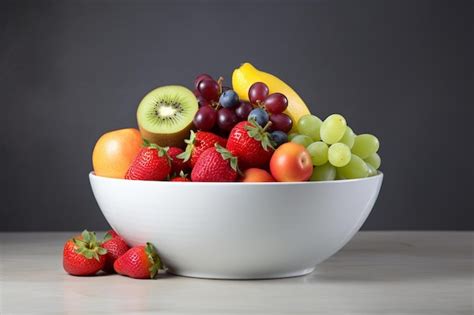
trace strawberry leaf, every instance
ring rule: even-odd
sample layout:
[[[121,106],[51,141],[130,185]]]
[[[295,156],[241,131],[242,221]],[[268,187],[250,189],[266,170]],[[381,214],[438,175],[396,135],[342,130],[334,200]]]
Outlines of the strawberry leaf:
[[[98,254],[100,255],[104,255],[108,252],[107,251],[105,248],[101,247],[99,247],[97,251]]]
[[[175,156],[181,159],[185,162],[189,160],[191,158],[192,152],[193,151],[196,138],[196,135],[192,129],[190,133],[190,138],[185,140],[185,142],[187,145],[185,151]]]
[[[250,120],[249,118],[249,123],[245,127],[249,136],[256,140],[260,142],[262,146],[265,151],[269,151],[271,149],[275,149],[275,145],[276,145],[271,136],[266,130],[271,124],[271,122],[268,122],[266,126],[262,128],[256,121],[255,119],[251,118]]]
[[[149,147],[151,144],[148,140],[143,138],[143,142],[142,146],[145,147]]]
[[[151,243],[147,242],[145,247],[145,251],[147,255],[148,260],[150,264],[149,270],[150,274],[150,278],[153,279],[157,274],[159,269],[163,268],[161,260],[155,248]]]
[[[171,159],[168,154],[169,147],[162,147],[154,143],[150,143],[150,142],[144,139],[144,145],[149,148],[157,150],[158,157],[166,157],[169,165],[171,165]]]
[[[84,230],[81,234],[81,238],[73,238],[72,240],[75,246],[75,252],[82,255],[88,259],[93,259],[100,260],[99,255],[104,255],[108,252],[105,248],[101,247],[101,242],[98,242],[96,236],[95,232],[91,232]]]
[[[114,237],[110,234],[112,233],[107,232],[104,237],[103,241],[102,242],[104,243],[108,241]]]
[[[229,160],[229,163],[232,169],[238,173],[239,175],[243,175],[241,171],[238,166],[238,158],[233,155],[226,149],[217,143],[215,143],[215,147],[217,152],[221,154],[222,158],[225,160]]]
[[[87,242],[87,243],[91,241],[91,233],[86,230],[85,230],[81,233],[82,239],[85,241],[83,242]]]
[[[167,152],[169,149],[169,147],[162,147],[157,144],[149,142],[148,140],[144,139],[143,140],[143,146],[149,148],[155,149],[158,151],[158,155],[159,157],[163,157]]]

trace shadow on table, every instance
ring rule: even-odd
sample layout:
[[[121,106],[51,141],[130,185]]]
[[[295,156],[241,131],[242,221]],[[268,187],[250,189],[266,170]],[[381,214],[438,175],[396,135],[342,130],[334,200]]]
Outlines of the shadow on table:
[[[313,273],[301,278],[301,282],[333,282],[337,281],[344,282],[352,282],[403,281],[434,280],[448,278],[453,279],[457,278],[460,279],[472,276],[473,269],[472,254],[469,259],[469,253],[461,253],[458,251],[440,253],[429,250],[424,251],[419,248],[415,251],[408,245],[405,251],[401,250],[394,251],[390,248],[384,249],[369,250],[362,253],[354,255],[350,250],[343,251],[317,266]]]

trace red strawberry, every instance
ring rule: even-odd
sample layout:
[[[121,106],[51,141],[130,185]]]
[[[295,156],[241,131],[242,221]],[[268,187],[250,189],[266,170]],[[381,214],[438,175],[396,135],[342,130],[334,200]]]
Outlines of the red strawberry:
[[[116,260],[114,264],[114,268],[117,273],[134,278],[143,279],[155,277],[162,265],[161,261],[154,247],[151,243],[146,243],[146,246],[137,246],[130,249]]]
[[[65,271],[72,275],[81,276],[85,276],[94,275],[103,268],[105,263],[107,250],[101,246],[101,243],[97,241],[95,233],[84,230],[81,235],[68,240],[65,244],[63,252],[63,267]]]
[[[144,147],[141,149],[129,168],[125,176],[125,179],[138,180],[156,180],[158,181],[163,180],[170,174],[171,168],[171,163],[167,154],[168,148],[163,148],[157,145],[144,140]]]
[[[113,273],[114,271],[113,265],[116,259],[117,259],[130,249],[130,248],[127,244],[119,235],[114,232],[115,236],[109,233],[106,233],[105,238],[103,243],[103,247],[107,250],[105,266],[103,268],[104,272]]]
[[[227,182],[236,181],[238,169],[237,163],[237,159],[224,148],[217,144],[215,146],[208,149],[201,154],[192,171],[191,178],[193,182]]]
[[[272,140],[270,134],[266,130],[269,124],[263,128],[254,121],[243,121],[234,126],[234,128],[230,132],[226,147],[230,153],[237,157],[239,161],[239,166],[243,169],[254,167],[259,168],[264,168],[269,162],[274,150]]]
[[[194,167],[200,155],[207,149],[213,147],[215,143],[217,143],[222,146],[226,146],[226,139],[223,138],[210,132],[200,131],[195,133],[192,131],[189,139],[184,141],[188,144],[187,145],[185,152],[177,156],[185,160],[190,162],[191,169]]]
[[[181,158],[177,157],[184,152],[183,149],[176,147],[170,147],[168,151],[167,151],[169,158],[170,156],[171,164],[171,174],[178,174],[181,172],[187,171],[189,168],[189,163]]]
[[[179,175],[180,176],[177,176],[171,179],[170,181],[179,182],[191,182],[191,181],[187,176],[187,174],[183,174],[185,173],[181,171]]]

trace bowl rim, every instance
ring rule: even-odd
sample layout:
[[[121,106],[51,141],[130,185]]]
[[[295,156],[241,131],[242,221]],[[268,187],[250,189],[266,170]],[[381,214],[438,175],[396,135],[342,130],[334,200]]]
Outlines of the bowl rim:
[[[198,184],[205,185],[228,185],[247,186],[260,185],[258,186],[288,185],[318,185],[337,184],[352,183],[375,180],[376,179],[383,179],[384,175],[381,171],[377,171],[377,175],[369,177],[364,178],[350,179],[339,180],[323,181],[314,181],[292,182],[183,182],[161,181],[132,180],[128,180],[120,178],[115,178],[100,176],[96,175],[94,171],[89,171],[89,178],[92,179],[92,178],[106,181],[117,182],[125,182],[144,183],[148,184],[175,185],[194,185]]]

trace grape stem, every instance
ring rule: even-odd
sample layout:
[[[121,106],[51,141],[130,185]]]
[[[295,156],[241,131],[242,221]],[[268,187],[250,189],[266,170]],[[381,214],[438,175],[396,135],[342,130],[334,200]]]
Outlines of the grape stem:
[[[218,110],[221,106],[219,102],[212,101],[211,103],[211,107],[216,110]]]
[[[219,94],[222,94],[222,84],[224,80],[225,79],[221,76],[220,76],[217,82],[219,86],[220,91]]]
[[[271,120],[270,122],[269,120],[262,130],[262,132],[265,132],[272,124]]]

